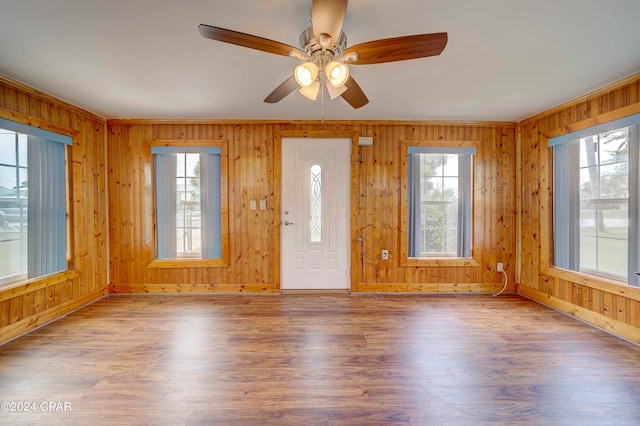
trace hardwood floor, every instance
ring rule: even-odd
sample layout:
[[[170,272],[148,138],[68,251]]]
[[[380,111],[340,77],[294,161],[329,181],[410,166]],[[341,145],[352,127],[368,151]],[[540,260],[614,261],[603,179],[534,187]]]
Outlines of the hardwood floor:
[[[518,296],[443,296],[313,294],[272,296],[121,296],[105,299],[0,347],[0,424],[6,424],[289,424],[614,424],[619,425],[640,423],[640,348]]]

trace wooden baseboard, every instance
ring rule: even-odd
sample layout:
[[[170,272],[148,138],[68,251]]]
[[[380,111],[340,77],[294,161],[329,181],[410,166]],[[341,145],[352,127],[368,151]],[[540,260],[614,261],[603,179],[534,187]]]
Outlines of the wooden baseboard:
[[[165,293],[169,294],[174,293],[275,293],[279,293],[280,289],[274,289],[273,285],[269,283],[251,283],[247,284],[128,284],[124,285],[118,284],[109,284],[109,293]]]
[[[523,285],[518,285],[518,293],[528,298],[551,308],[567,314],[589,324],[632,342],[640,344],[640,329],[624,322],[614,319],[572,303]]]
[[[142,294],[147,293],[151,294],[194,293],[255,293],[259,294],[270,293],[280,293],[281,289],[276,289],[270,284],[259,284],[251,283],[249,284],[128,284],[124,285],[118,284],[109,284],[109,293],[114,294]],[[503,284],[496,283],[377,283],[356,283],[350,292],[383,292],[406,293],[495,293],[503,289]],[[515,284],[509,283],[505,292],[512,293],[516,291]],[[291,293],[286,290],[281,293]]]
[[[495,293],[499,291],[503,288],[504,284],[494,283],[357,283],[352,291],[355,292],[386,292],[409,293]],[[509,283],[506,288],[505,292],[511,293],[516,291],[515,284]]]

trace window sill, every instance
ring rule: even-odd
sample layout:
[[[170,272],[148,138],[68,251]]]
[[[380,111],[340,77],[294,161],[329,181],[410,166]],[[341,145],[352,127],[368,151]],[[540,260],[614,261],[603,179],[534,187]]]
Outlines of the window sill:
[[[149,269],[164,269],[187,268],[201,268],[212,267],[210,268],[229,267],[228,262],[222,259],[201,259],[177,258],[175,259],[156,259],[146,266]]]
[[[17,281],[0,286],[0,301],[6,300],[28,293],[60,283],[75,279],[80,276],[79,272],[73,269],[67,269],[69,270],[54,273],[39,277]]]
[[[627,282],[581,272],[568,270],[555,267],[550,267],[542,271],[542,274],[580,285],[610,293],[619,295],[640,301],[640,287],[631,286]]]
[[[481,265],[473,258],[444,257],[435,257],[431,258],[406,258],[401,261],[401,266],[412,267],[420,267],[418,266],[427,267],[478,267]]]

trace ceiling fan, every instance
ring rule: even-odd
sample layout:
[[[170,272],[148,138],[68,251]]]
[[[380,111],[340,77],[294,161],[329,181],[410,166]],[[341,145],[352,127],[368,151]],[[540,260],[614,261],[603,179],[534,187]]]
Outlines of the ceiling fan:
[[[346,37],[342,31],[348,0],[313,0],[311,12],[311,26],[301,33],[300,40],[301,50],[286,44],[252,35],[203,24],[199,25],[198,30],[203,37],[279,55],[301,59],[305,62],[295,67],[294,73],[263,100],[268,103],[276,103],[297,89],[308,98],[315,100],[324,85],[332,99],[340,96],[354,108],[360,108],[369,102],[364,92],[349,73],[348,64],[361,65],[400,61],[439,55],[444,49],[447,43],[448,37],[446,32],[405,36],[371,41],[348,47]]]

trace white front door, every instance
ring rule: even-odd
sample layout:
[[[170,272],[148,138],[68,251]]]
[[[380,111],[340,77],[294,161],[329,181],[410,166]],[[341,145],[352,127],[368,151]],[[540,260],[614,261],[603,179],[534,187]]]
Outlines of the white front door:
[[[281,286],[282,290],[299,289],[350,289],[350,235],[351,139],[282,138],[281,268]]]

